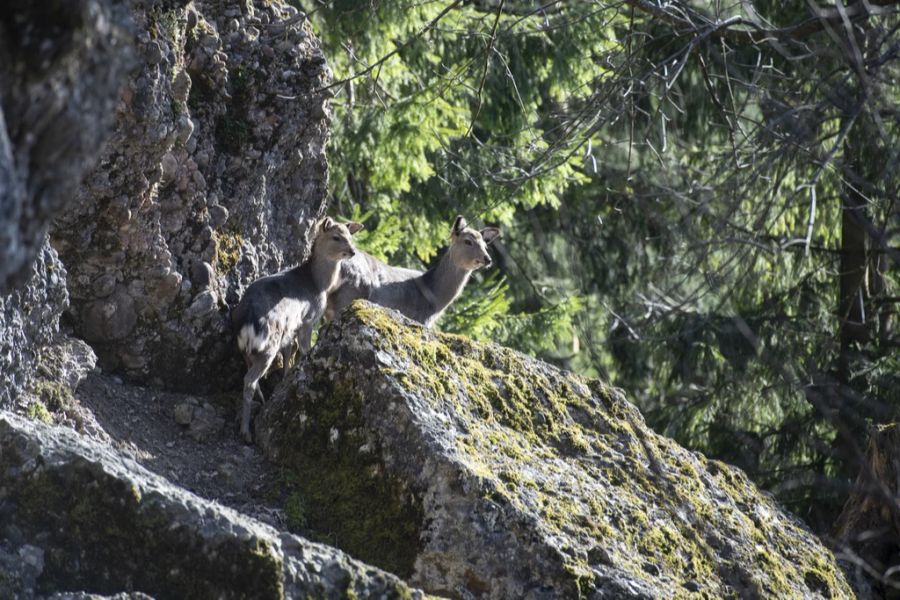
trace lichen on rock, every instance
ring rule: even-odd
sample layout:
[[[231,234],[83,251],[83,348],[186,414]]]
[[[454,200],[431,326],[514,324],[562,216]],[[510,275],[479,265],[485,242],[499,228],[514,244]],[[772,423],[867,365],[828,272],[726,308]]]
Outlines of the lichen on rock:
[[[798,521],[757,489],[740,470],[688,451],[647,428],[638,410],[617,390],[597,381],[587,381],[505,348],[436,333],[360,301],[325,329],[311,354],[278,389],[258,420],[257,436],[271,458],[297,474],[310,526],[350,553],[410,577],[413,583],[432,593],[500,598],[513,597],[665,598],[692,597],[844,598],[853,596],[831,553]]]

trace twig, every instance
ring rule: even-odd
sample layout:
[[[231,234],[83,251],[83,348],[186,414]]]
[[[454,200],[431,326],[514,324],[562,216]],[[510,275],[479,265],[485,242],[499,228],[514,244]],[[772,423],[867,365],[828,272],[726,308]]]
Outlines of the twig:
[[[625,0],[626,3],[669,23],[686,26],[695,31],[703,26],[690,19],[693,17],[711,26],[710,33],[715,37],[723,37],[735,42],[756,44],[764,41],[783,40],[798,40],[822,31],[829,24],[840,22],[847,18],[852,19],[861,19],[893,13],[888,7],[900,4],[900,0],[871,0],[836,9],[817,9],[815,15],[797,24],[782,28],[768,29],[750,20],[740,17],[734,17],[728,20],[727,26],[688,8],[679,8],[681,14],[675,14],[670,10],[647,0]],[[749,29],[736,29],[731,26],[745,26]]]
[[[433,19],[414,35],[365,69],[346,78],[332,83],[326,86],[317,89],[312,93],[320,93],[327,90],[341,85],[364,76],[383,65],[384,63],[434,28],[438,22],[452,10],[461,4],[464,0],[455,0],[443,10]]]
[[[485,52],[484,63],[480,82],[477,94],[477,105],[468,129],[464,137],[468,137],[471,134],[481,110],[483,102],[483,91],[486,79],[491,54],[492,54],[496,36],[497,29],[505,1],[506,0],[500,0],[492,28],[490,38]]]

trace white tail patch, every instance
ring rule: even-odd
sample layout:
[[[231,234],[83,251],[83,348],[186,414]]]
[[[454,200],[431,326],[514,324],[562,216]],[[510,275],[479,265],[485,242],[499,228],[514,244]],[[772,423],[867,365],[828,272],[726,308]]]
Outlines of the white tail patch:
[[[267,341],[265,336],[257,334],[256,329],[253,324],[246,324],[240,330],[237,339],[238,346],[242,353],[246,355],[252,354],[256,352],[260,352],[265,348]]]

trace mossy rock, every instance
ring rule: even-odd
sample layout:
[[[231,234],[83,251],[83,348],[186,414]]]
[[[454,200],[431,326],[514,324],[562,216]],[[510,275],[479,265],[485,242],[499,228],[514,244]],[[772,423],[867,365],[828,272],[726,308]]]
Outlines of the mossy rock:
[[[215,245],[215,253],[214,258],[218,271],[224,273],[229,271],[235,267],[241,258],[241,248],[243,241],[241,234],[237,231],[232,231],[226,230],[212,234]]]
[[[125,592],[141,592],[156,598],[329,598],[364,597],[399,598],[423,597],[396,577],[353,560],[338,551],[278,531],[221,506],[188,493],[107,448],[83,439],[66,428],[53,428],[0,411],[0,539],[4,540],[2,551],[16,557],[21,549],[41,557],[42,565],[31,589],[16,590],[17,597],[27,598],[74,590],[109,595]],[[5,590],[0,580],[0,597]]]
[[[314,350],[279,387],[257,422],[258,439],[270,456],[296,475],[296,493],[301,495],[309,528],[351,554],[403,575],[427,591],[446,595],[496,597],[683,598],[849,598],[853,595],[831,552],[804,526],[753,485],[741,471],[689,451],[648,429],[638,411],[615,389],[599,381],[588,381],[505,348],[433,332],[365,302],[358,302],[322,331]]]
[[[32,386],[32,391],[35,396],[40,399],[40,402],[36,403],[44,407],[44,411],[48,411],[52,413],[62,414],[70,412],[74,401],[72,391],[68,385],[59,382],[42,379],[37,379]],[[41,418],[45,422],[52,423],[52,418],[47,419]]]

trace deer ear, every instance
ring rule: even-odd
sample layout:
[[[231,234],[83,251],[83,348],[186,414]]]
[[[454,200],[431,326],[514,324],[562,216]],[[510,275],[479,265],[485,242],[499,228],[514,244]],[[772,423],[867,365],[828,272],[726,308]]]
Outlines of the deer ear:
[[[349,222],[344,225],[346,225],[351,235],[355,234],[366,227],[362,224],[357,222]]]
[[[479,231],[482,237],[486,244],[489,244],[501,237],[501,232],[499,228],[493,227],[487,227]]]
[[[466,227],[467,223],[464,217],[460,215],[456,217],[453,225],[452,232],[454,234],[458,234],[462,232]]]
[[[329,230],[334,227],[335,223],[331,217],[326,217],[322,222],[321,227],[321,231],[325,231]]]

